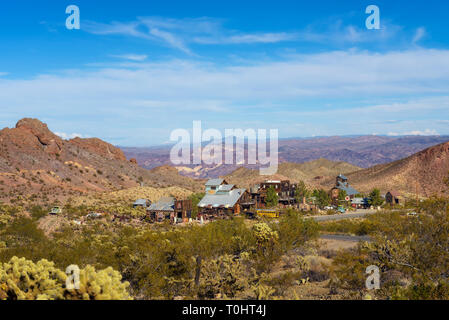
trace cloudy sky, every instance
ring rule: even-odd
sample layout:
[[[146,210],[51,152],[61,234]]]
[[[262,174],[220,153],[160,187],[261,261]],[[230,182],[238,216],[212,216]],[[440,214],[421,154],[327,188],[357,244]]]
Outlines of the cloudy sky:
[[[0,127],[11,127],[22,117],[38,117],[66,139],[74,136],[99,137],[117,145],[146,146],[167,143],[172,130],[179,128],[191,129],[193,120],[201,120],[204,128],[279,129],[280,138],[364,134],[405,135],[449,135],[449,2],[437,0],[415,1],[259,1],[245,0],[172,1],[28,0],[16,0],[0,3]],[[65,25],[67,6],[73,4],[80,8],[81,30],[68,30]],[[372,4],[380,8],[380,30],[368,30],[365,25],[367,6]]]

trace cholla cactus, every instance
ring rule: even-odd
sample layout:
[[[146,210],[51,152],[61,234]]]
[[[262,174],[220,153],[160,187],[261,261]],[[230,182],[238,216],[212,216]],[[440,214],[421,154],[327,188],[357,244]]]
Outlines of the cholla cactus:
[[[263,245],[275,242],[279,237],[277,232],[272,230],[267,223],[258,223],[254,225],[253,229],[258,245]]]
[[[55,268],[54,263],[46,260],[42,260],[36,263],[22,258],[13,257],[8,263],[0,264],[0,300],[51,300],[72,299],[99,300],[103,299],[120,300],[131,299],[127,291],[129,284],[126,282],[122,284],[120,273],[110,268],[100,271],[96,271],[94,267],[90,266],[80,270],[80,285],[79,289],[70,290],[66,288],[66,284],[67,274],[59,269]]]
[[[127,291],[129,284],[128,282],[121,283],[122,278],[121,274],[110,267],[100,271],[96,271],[94,267],[90,266],[86,266],[84,269],[80,270],[80,288],[73,290],[65,290],[66,299],[93,300],[130,300],[131,298]]]
[[[54,267],[54,263],[46,260],[42,260],[35,264],[31,261],[21,258],[13,257],[8,263],[0,264],[0,299],[23,300],[32,300],[41,299],[48,300],[63,299],[63,291],[62,284],[65,284],[67,276],[64,272]]]
[[[216,259],[209,260],[204,262],[201,272],[201,281],[199,291],[199,296],[202,298],[213,298],[219,295],[223,298],[233,298],[251,286],[250,282],[254,281],[256,276],[254,270],[248,270],[247,267],[242,264],[240,260],[231,255],[224,255]]]
[[[267,300],[272,299],[275,292],[275,290],[271,287],[270,286],[259,283],[257,285],[252,288],[257,300]]]

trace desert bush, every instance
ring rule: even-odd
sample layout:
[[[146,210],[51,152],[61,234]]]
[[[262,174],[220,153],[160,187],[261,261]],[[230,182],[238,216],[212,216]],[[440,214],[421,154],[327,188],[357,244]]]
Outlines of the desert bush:
[[[280,218],[278,223],[273,224],[273,229],[278,233],[279,237],[279,243],[283,252],[286,252],[293,249],[303,246],[307,241],[317,239],[319,232],[319,227],[317,223],[312,219],[306,219],[302,218],[301,214],[295,211],[289,211]]]
[[[344,220],[325,222],[320,222],[319,227],[320,231],[336,233],[345,233],[352,234],[360,236],[367,235],[375,231],[376,227],[375,223],[371,220],[367,219],[359,220],[350,219],[352,220]]]
[[[227,298],[235,298],[246,290],[250,289],[253,284],[257,283],[256,278],[255,270],[248,267],[248,262],[245,263],[245,258],[240,258],[230,255],[223,255],[216,259],[212,259],[205,262],[201,272],[201,279],[198,290],[198,297],[203,299],[205,298],[212,299],[218,297],[226,299]]]
[[[340,253],[334,260],[333,279],[343,287],[357,291],[363,291],[366,276],[365,269],[370,265],[377,265],[381,271],[381,275],[394,271],[401,275],[402,285],[396,281],[381,281],[382,287],[377,294],[378,298],[393,299],[449,299],[449,272],[449,250],[449,217],[445,201],[438,200],[435,205],[429,205],[423,204],[423,208],[418,216],[409,217],[399,212],[385,212],[372,217],[379,229],[372,236],[373,242],[360,244],[357,249],[351,252]]]
[[[47,215],[48,211],[43,209],[41,206],[36,206],[38,205],[31,207],[29,210],[33,219],[37,220]]]
[[[5,226],[0,228],[0,263],[9,263],[13,257],[22,257],[31,261],[51,260],[54,268],[61,270],[72,264],[78,265],[85,272],[87,279],[92,272],[89,266],[98,270],[116,270],[117,274],[111,271],[96,271],[99,282],[104,273],[106,278],[102,284],[91,284],[96,288],[86,289],[74,294],[69,298],[75,299],[90,298],[112,298],[99,292],[97,286],[110,286],[109,278],[121,275],[122,280],[129,283],[127,290],[131,296],[141,299],[172,299],[176,297],[203,298],[219,295],[224,297],[245,298],[272,297],[273,289],[268,283],[260,283],[262,275],[271,269],[281,256],[291,249],[298,248],[316,236],[317,229],[314,222],[302,220],[298,215],[293,214],[280,219],[279,223],[261,223],[254,227],[242,218],[215,221],[202,226],[192,225],[176,227],[169,224],[132,226],[113,223],[107,220],[92,221],[88,224],[74,227],[68,224],[60,228],[49,237],[39,228],[37,219],[29,219],[14,216]],[[85,206],[75,207],[69,204],[63,210],[70,218],[95,208]],[[212,288],[218,280],[217,288]],[[64,298],[68,298],[64,292]]]

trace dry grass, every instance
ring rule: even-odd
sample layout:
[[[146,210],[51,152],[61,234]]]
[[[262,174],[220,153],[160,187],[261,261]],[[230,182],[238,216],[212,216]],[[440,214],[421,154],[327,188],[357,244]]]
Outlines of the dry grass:
[[[155,188],[151,187],[135,187],[118,191],[100,193],[78,197],[73,200],[72,205],[78,206],[81,205],[91,205],[104,204],[105,202],[111,202],[129,204],[129,203],[141,198],[148,199],[154,203],[163,197],[169,196],[173,196],[180,199],[185,199],[191,195],[192,191],[178,187]]]

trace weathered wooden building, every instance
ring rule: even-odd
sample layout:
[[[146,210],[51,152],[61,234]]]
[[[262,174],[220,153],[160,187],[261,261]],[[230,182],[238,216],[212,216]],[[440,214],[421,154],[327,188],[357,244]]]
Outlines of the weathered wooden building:
[[[295,204],[296,202],[295,194],[297,189],[297,184],[292,183],[288,180],[266,180],[259,185],[257,198],[258,202],[261,206],[265,205],[267,193],[269,188],[273,188],[277,194],[279,199],[279,204],[287,206]]]
[[[348,183],[348,178],[341,174],[336,178],[336,183],[335,187],[332,188],[330,194],[332,201],[334,204],[338,204],[338,202],[340,191],[345,191],[347,196],[351,199],[356,198],[354,197],[360,193],[357,190],[350,186],[349,181]]]
[[[198,204],[200,217],[201,216],[209,218],[216,217],[224,217],[239,214],[244,210],[249,208],[253,203],[249,192],[245,189],[240,189],[231,184],[227,184],[225,180],[221,179],[211,179],[206,183],[205,188],[206,193],[202,200]]]
[[[174,215],[177,219],[178,220],[185,222],[189,221],[189,220],[192,216],[192,210],[193,206],[192,204],[192,200],[175,200],[174,207]]]
[[[147,210],[147,214],[151,221],[161,222],[169,218],[172,222],[187,222],[191,218],[192,210],[192,200],[178,200],[173,197],[163,197],[159,201],[152,204],[150,206]]]
[[[216,179],[211,179],[206,182],[205,187],[205,193],[208,194],[214,194],[219,190],[223,188],[223,186],[227,186],[229,185],[224,179],[218,178]]]
[[[386,193],[385,198],[386,203],[392,205],[402,205],[404,204],[404,200],[403,196],[397,191],[393,190]]]
[[[144,207],[142,208],[147,208],[151,205],[151,201],[147,199],[137,199],[133,204],[133,208]]]

